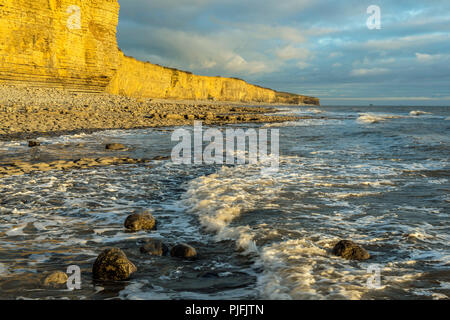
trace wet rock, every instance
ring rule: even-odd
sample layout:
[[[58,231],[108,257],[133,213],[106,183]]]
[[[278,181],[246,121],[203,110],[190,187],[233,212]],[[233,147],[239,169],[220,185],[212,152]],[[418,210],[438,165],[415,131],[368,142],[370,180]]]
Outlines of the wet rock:
[[[193,259],[197,258],[197,254],[196,249],[189,245],[183,243],[175,246],[171,249],[170,254],[173,257],[175,257],[187,259]]]
[[[28,147],[31,147],[29,148],[40,146],[40,142],[36,141],[28,141]]]
[[[370,258],[370,254],[363,248],[358,245],[352,241],[348,240],[340,240],[334,247],[332,251],[333,254],[349,260],[365,260]]]
[[[158,256],[166,256],[169,250],[167,246],[160,240],[151,239],[147,239],[144,245],[140,248],[140,252],[144,254],[146,254]]]
[[[153,158],[150,160],[159,161],[165,160],[169,160],[172,158],[169,156],[157,156]]]
[[[66,273],[60,271],[56,271],[48,275],[44,280],[44,286],[49,287],[59,287],[67,284],[68,277]]]
[[[124,224],[125,228],[129,230],[129,231],[152,230],[156,229],[156,219],[147,211],[143,211],[145,212],[137,213],[133,214],[127,217]]]
[[[117,248],[113,248],[104,250],[97,258],[93,266],[93,275],[94,279],[98,280],[113,281],[120,281],[129,279],[132,273],[136,272],[137,270],[136,266],[131,262],[129,261],[127,257],[123,251]]]
[[[118,143],[109,143],[111,144],[106,144],[105,148],[107,149],[105,150],[114,150],[112,151],[122,150],[126,149],[126,146],[122,144]]]

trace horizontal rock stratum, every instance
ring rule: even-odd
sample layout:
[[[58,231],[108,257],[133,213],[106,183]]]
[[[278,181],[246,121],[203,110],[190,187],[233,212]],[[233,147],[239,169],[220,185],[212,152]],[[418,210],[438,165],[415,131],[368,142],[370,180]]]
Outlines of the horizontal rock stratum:
[[[0,0],[0,84],[25,83],[31,86],[59,87],[77,91],[104,92],[132,97],[174,99],[303,104],[319,105],[319,99],[300,95],[281,92],[249,84],[243,80],[232,78],[200,76],[191,73],[136,60],[123,54],[117,44],[116,33],[119,15],[119,5],[117,0]]]

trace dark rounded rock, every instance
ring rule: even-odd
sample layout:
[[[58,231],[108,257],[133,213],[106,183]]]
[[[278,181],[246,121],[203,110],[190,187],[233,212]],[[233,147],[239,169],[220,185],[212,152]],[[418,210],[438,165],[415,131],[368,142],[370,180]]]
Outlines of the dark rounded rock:
[[[129,261],[127,257],[123,251],[117,248],[113,248],[104,250],[97,258],[93,266],[93,275],[94,279],[108,281],[120,281],[129,279],[132,273],[136,272],[137,270],[136,266],[131,262]]]
[[[29,148],[40,146],[40,142],[36,141],[28,141],[28,147],[31,147]]]
[[[122,144],[116,143],[112,143],[110,144],[106,144],[106,150],[122,150],[126,149],[126,146]]]
[[[175,257],[187,259],[193,259],[197,258],[197,254],[196,249],[189,245],[185,244],[182,243],[175,246],[171,249],[170,254],[173,257]]]
[[[336,244],[332,250],[332,253],[337,256],[350,260],[365,260],[370,258],[370,254],[363,248],[358,245],[352,241],[348,240],[341,240]]]
[[[140,252],[144,254],[146,254],[158,256],[164,256],[168,254],[169,248],[160,240],[151,239],[147,239],[144,245],[140,248]]]
[[[146,212],[136,213],[131,215],[127,217],[124,224],[125,228],[129,230],[134,232],[142,230],[152,230],[156,229],[156,220],[148,211],[144,211]]]

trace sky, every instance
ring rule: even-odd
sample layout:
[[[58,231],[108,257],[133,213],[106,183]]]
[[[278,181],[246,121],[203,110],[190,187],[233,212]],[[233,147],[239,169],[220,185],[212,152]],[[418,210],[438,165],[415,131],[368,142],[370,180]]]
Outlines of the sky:
[[[450,105],[450,0],[368,0],[127,0],[118,0],[121,6],[118,30],[118,43],[124,53],[145,61],[189,71],[199,75],[237,77],[251,83],[281,91],[320,97],[322,105]],[[374,12],[367,9],[375,4],[380,10],[379,28],[367,27],[375,25]]]

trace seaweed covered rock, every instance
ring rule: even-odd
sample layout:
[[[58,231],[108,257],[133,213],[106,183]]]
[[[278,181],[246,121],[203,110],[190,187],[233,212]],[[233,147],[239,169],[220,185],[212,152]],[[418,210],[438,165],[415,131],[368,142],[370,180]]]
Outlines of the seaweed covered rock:
[[[349,260],[365,260],[370,258],[370,254],[363,248],[358,245],[352,241],[348,240],[340,240],[334,247],[332,251],[333,254]]]
[[[28,147],[29,147],[31,148],[40,146],[40,142],[36,141],[32,140],[34,141],[28,141]]]
[[[156,229],[156,219],[152,216],[150,212],[146,211],[144,211],[144,212],[132,214],[126,218],[124,225],[127,230],[135,232],[137,231],[144,230],[152,230]]]
[[[99,255],[94,263],[93,268],[93,275],[94,279],[98,280],[102,280],[109,281],[107,280],[117,281],[126,280],[130,278],[131,274],[137,271],[136,266],[130,261],[128,259],[125,253],[121,250],[117,248],[105,249],[100,255]]]
[[[197,254],[196,249],[189,245],[182,243],[175,246],[171,249],[170,254],[173,257],[188,259],[195,259],[197,258]]]
[[[116,143],[109,143],[111,144],[106,144],[105,149],[108,150],[116,151],[121,150],[125,150],[126,148],[126,146],[122,144]]]
[[[140,249],[140,252],[144,254],[159,256],[166,256],[169,250],[167,246],[160,240],[151,239],[147,239],[144,244]]]

